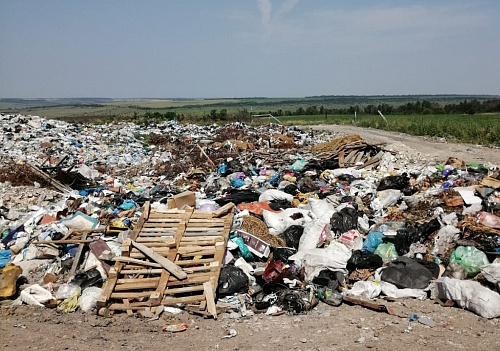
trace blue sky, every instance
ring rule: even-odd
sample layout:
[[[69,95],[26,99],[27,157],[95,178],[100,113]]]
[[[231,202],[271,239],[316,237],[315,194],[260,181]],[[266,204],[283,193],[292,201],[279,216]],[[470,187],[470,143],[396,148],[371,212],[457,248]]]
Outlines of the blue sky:
[[[270,97],[293,97],[317,95],[442,94],[500,94],[500,0],[481,1],[444,0],[440,1],[368,0],[345,1],[313,0],[217,0],[69,1],[46,1],[0,0],[0,97],[129,97],[192,98],[265,96]]]

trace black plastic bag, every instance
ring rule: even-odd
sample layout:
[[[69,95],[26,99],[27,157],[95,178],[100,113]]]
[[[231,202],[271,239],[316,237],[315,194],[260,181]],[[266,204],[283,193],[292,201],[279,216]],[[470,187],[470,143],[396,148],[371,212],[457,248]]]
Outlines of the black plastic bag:
[[[344,181],[349,183],[349,184],[355,180],[361,179],[362,178],[357,178],[352,175],[348,174],[340,174],[337,178],[338,181]]]
[[[425,223],[422,225],[417,227],[419,234],[420,239],[418,239],[422,242],[426,240],[430,235],[437,231],[441,228],[441,224],[437,218],[434,218],[434,219],[430,221]]]
[[[338,159],[334,158],[330,158],[332,159],[328,159],[322,162],[321,167],[322,170],[332,170],[337,169],[339,168],[339,164]]]
[[[393,284],[399,288],[424,289],[429,285],[431,279],[433,279],[433,273],[423,265],[412,259],[402,256],[401,256],[390,263],[389,267],[385,268],[381,273],[381,280]]]
[[[298,183],[298,187],[302,193],[308,193],[313,192],[319,189],[319,188],[313,180],[309,177],[303,177]]]
[[[223,206],[231,202],[237,205],[241,203],[257,202],[259,198],[260,194],[249,190],[231,190],[228,196],[213,200],[220,206]]]
[[[70,283],[73,284],[80,286],[82,291],[86,289],[87,287],[94,286],[102,285],[102,277],[100,273],[96,268],[93,268],[83,273],[76,274],[74,278],[72,279]]]
[[[231,265],[227,265],[221,268],[217,290],[217,296],[222,297],[232,295],[236,293],[244,293],[248,292],[248,288],[249,282],[248,276],[239,268]]]
[[[350,230],[358,228],[357,227],[358,218],[357,214],[357,210],[353,208],[347,207],[340,211],[333,214],[330,220],[331,229],[336,235],[340,235]]]
[[[300,192],[295,184],[289,184],[282,190],[286,193],[295,196]]]
[[[347,268],[349,272],[351,272],[357,269],[376,269],[383,266],[383,261],[381,257],[372,253],[368,252],[364,252],[360,250],[355,250],[352,254],[347,264]]]
[[[281,261],[285,263],[289,263],[289,257],[293,255],[297,252],[297,249],[288,247],[277,247],[273,252],[273,260],[277,261]]]
[[[304,227],[297,225],[292,225],[281,234],[281,236],[285,241],[287,245],[287,247],[298,249],[300,239],[304,231]]]
[[[278,211],[290,208],[294,208],[293,207],[289,201],[285,200],[273,200],[268,202],[270,208],[275,211]]]
[[[402,190],[409,186],[409,183],[410,179],[405,172],[402,175],[390,176],[383,178],[377,188],[377,191],[380,191],[389,189],[393,189]]]
[[[330,288],[331,290],[335,290],[337,289],[339,285],[343,284],[345,279],[343,274],[344,273],[336,271],[324,270],[320,272],[318,276],[313,278],[313,284]]]

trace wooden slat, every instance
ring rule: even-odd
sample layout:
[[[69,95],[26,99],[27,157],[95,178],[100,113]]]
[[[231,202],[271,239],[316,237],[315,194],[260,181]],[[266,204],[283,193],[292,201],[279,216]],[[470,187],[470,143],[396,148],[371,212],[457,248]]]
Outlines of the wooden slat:
[[[170,297],[166,297],[160,302],[164,305],[171,305],[179,303],[186,303],[199,302],[205,300],[205,298],[204,294],[200,295],[191,296],[175,298]]]
[[[179,288],[169,288],[165,290],[165,295],[172,295],[182,293],[193,292],[200,291],[204,291],[204,286],[202,285],[193,285],[195,286],[191,286]]]
[[[146,255],[159,264],[168,271],[179,279],[183,279],[187,278],[187,273],[183,272],[181,268],[168,259],[160,255],[153,250],[140,243],[132,241],[132,245]]]

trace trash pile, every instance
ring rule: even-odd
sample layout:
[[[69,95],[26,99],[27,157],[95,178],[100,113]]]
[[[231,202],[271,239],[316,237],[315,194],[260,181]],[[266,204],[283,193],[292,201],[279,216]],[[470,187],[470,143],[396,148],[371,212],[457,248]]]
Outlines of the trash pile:
[[[402,298],[435,299],[443,305],[463,307],[485,318],[500,318],[500,171],[496,165],[467,164],[453,157],[442,163],[428,162],[366,143],[358,135],[339,136],[277,125],[253,127],[240,123],[221,126],[182,125],[172,121],[146,127],[132,124],[102,125],[77,125],[33,116],[1,115],[0,196],[1,266],[0,295],[6,305],[30,304],[70,312],[80,309],[107,317],[120,311],[146,318],[158,318],[162,312],[178,313],[179,309],[207,317],[227,316],[238,318],[260,313],[271,315],[307,313],[322,302],[336,307],[345,302],[392,314],[390,300]]]

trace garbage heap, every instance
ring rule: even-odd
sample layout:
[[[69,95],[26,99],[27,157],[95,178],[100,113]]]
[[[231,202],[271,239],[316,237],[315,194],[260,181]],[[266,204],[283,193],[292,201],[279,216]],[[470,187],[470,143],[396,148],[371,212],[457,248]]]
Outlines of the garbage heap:
[[[79,309],[107,316],[119,311],[148,318],[182,308],[192,313],[216,318],[222,313],[243,317],[261,312],[270,315],[307,313],[319,303],[337,306],[343,303],[360,305],[378,311],[393,313],[389,303],[380,304],[376,297],[436,299],[446,306],[457,305],[486,318],[500,317],[500,173],[495,165],[467,164],[453,157],[441,163],[421,160],[365,142],[357,135],[340,136],[282,126],[252,127],[238,122],[224,127],[183,125],[170,121],[159,125],[143,126],[123,124],[99,126],[71,124],[32,116],[2,115],[0,187],[1,272],[0,295],[12,307],[23,303],[70,312]]]

